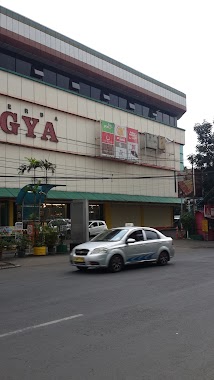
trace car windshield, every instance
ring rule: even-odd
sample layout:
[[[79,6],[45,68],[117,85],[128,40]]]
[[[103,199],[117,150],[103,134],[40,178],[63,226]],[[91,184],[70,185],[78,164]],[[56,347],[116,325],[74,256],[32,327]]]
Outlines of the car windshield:
[[[120,241],[128,231],[127,229],[113,229],[111,230],[107,230],[98,235],[91,240],[92,241],[109,241],[111,242],[116,241]]]
[[[56,226],[61,225],[66,225],[67,223],[65,220],[61,219],[56,219],[50,222],[51,224]]]

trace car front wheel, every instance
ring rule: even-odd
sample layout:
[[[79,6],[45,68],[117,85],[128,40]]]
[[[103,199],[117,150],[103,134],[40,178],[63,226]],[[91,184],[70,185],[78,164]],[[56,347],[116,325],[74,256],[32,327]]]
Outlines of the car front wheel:
[[[162,251],[164,252],[161,252],[158,259],[157,264],[163,266],[167,264],[169,260],[169,257],[167,252],[166,251]]]
[[[114,273],[119,272],[123,269],[124,265],[123,258],[119,255],[115,255],[110,259],[109,266],[109,271]]]

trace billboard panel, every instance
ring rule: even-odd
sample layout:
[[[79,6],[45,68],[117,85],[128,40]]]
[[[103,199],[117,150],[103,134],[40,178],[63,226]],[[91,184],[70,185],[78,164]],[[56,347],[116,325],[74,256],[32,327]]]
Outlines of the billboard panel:
[[[115,128],[115,157],[118,159],[127,159],[127,132],[126,127],[121,127],[123,126],[116,125]]]
[[[115,137],[114,133],[115,129],[115,125],[116,124],[105,121],[101,121],[101,140],[100,138],[101,144],[101,155],[103,156],[114,157],[115,153],[114,152],[114,145]]]
[[[128,160],[135,161],[136,161],[139,159],[138,152],[138,131],[132,128],[127,127],[127,134],[128,152]]]

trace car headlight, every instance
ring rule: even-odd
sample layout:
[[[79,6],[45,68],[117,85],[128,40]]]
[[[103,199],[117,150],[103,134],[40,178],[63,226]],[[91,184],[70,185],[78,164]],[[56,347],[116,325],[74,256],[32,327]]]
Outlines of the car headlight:
[[[99,247],[101,248],[95,248],[92,252],[91,250],[90,254],[102,254],[107,252],[108,250],[108,249],[104,247]]]

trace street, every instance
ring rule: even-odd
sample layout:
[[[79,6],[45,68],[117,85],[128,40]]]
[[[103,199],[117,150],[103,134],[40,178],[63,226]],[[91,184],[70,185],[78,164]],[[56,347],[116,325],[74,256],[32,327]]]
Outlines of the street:
[[[59,263],[54,262],[49,265],[22,266],[18,268],[0,271],[0,358],[1,380],[102,380],[200,380],[214,380],[214,363],[213,359],[214,335],[213,323],[214,319],[214,248],[196,248],[176,247],[176,256],[168,266],[144,265],[131,267],[117,274],[112,274],[105,271],[90,271],[84,274],[69,265],[68,256],[64,256]]]

